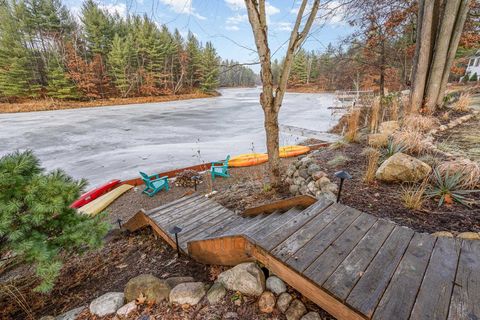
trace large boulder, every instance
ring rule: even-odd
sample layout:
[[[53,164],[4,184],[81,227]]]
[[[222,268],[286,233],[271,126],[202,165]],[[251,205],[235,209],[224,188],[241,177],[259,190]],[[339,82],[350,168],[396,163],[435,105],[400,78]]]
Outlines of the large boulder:
[[[280,294],[277,300],[277,308],[283,313],[285,313],[293,299],[292,295],[289,294],[289,293],[283,292],[285,293]]]
[[[282,293],[286,292],[287,289],[285,283],[279,278],[275,276],[270,276],[266,281],[266,288],[276,294],[276,295],[280,295]]]
[[[400,152],[395,154],[383,162],[381,166],[377,169],[376,178],[387,182],[415,182],[424,179],[432,170],[429,165],[409,155]]]
[[[124,290],[125,297],[127,302],[129,302],[136,299],[142,294],[146,299],[149,302],[159,303],[160,301],[168,299],[170,293],[171,287],[167,281],[158,278],[150,274],[143,274],[129,280]]]
[[[171,277],[166,279],[165,282],[171,287],[169,288],[173,288],[179,284],[189,282],[195,282],[194,278],[192,277],[187,276],[183,277]]]
[[[85,309],[85,306],[81,306],[64,313],[56,317],[55,316],[55,320],[72,320],[76,319],[79,314]]]
[[[178,304],[184,304],[195,305],[206,295],[205,289],[205,285],[201,282],[191,282],[187,283],[182,283],[173,288],[170,293],[170,302]]]
[[[296,299],[290,303],[290,305],[285,313],[287,320],[298,320],[305,314],[307,310],[305,306],[300,300]]]
[[[222,283],[228,290],[237,291],[247,295],[256,296],[260,296],[265,289],[265,277],[263,271],[258,267],[256,263],[250,262],[246,262],[238,265],[226,271],[221,273],[218,277],[218,282]]]
[[[123,292],[109,292],[97,298],[90,303],[89,309],[91,313],[97,316],[101,317],[115,313],[119,309],[124,305],[124,300],[125,300]]]
[[[214,304],[218,303],[223,299],[226,294],[226,290],[222,283],[216,282],[211,287],[208,291],[207,294],[207,298],[210,304]]]

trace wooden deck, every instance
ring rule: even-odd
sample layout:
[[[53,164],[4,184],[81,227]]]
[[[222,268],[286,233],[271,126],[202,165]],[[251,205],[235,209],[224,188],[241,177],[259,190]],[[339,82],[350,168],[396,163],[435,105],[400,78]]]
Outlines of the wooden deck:
[[[243,217],[200,195],[191,195],[147,212],[141,211],[126,224],[127,229],[134,230],[148,225],[175,248],[174,236],[167,232],[175,224],[183,229],[179,236],[179,245],[184,252],[200,262],[211,264],[233,265],[247,261],[258,261],[293,287],[338,319],[480,319],[480,241],[461,240],[450,238],[437,238],[430,235],[416,232],[343,205],[320,200],[305,209],[292,208],[285,212],[276,212],[248,217]]]

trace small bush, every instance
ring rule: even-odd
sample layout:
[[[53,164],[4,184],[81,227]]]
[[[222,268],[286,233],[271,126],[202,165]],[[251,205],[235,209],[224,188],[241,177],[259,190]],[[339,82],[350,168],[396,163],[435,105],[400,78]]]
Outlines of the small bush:
[[[368,183],[370,183],[374,181],[376,172],[378,168],[378,165],[381,154],[381,152],[376,149],[372,148],[370,148],[366,151],[367,155],[367,164],[363,180]]]
[[[386,148],[383,151],[383,160],[385,160],[397,153],[402,152],[406,149],[404,145],[400,143],[396,143],[392,140],[394,139],[389,139],[389,141]]]
[[[468,112],[471,100],[470,94],[466,93],[462,93],[459,98],[457,102],[453,104],[452,109],[458,112]]]
[[[480,186],[480,165],[477,163],[468,159],[460,159],[441,163],[438,167],[439,172],[444,175],[448,172],[451,174],[456,174],[458,173],[461,177],[459,183],[459,187],[467,189],[473,189]]]
[[[37,275],[41,280],[40,285],[35,290],[43,292],[49,291],[53,286],[62,266],[62,253],[82,253],[89,249],[97,248],[102,244],[102,240],[109,227],[108,223],[102,222],[103,215],[98,215],[94,218],[79,214],[69,206],[80,194],[86,184],[84,180],[76,181],[60,170],[47,173],[41,168],[38,160],[31,151],[13,153],[0,158],[0,237],[1,241],[0,254],[9,251],[13,252],[19,259],[35,266]]]
[[[331,150],[335,150],[339,149],[344,148],[348,145],[348,142],[346,140],[342,139],[340,140],[338,140],[330,144],[328,147]]]
[[[438,205],[439,207],[445,204],[450,205],[457,202],[466,206],[470,207],[472,200],[467,198],[466,195],[472,193],[480,191],[480,190],[466,190],[462,188],[461,183],[462,174],[459,172],[451,174],[447,171],[443,175],[436,167],[433,172],[433,181],[432,185],[426,193],[428,197],[433,198],[439,198]]]
[[[354,142],[358,140],[359,123],[361,110],[359,109],[353,109],[349,114],[347,120],[347,131],[345,134],[345,141],[350,142]]]
[[[402,186],[401,197],[405,207],[409,209],[416,210],[420,210],[422,207],[425,200],[425,194],[428,184],[428,177],[422,181],[422,183],[417,185],[413,184],[406,186]]]
[[[378,129],[378,125],[380,116],[381,103],[379,98],[375,98],[372,104],[370,111],[370,126],[369,124],[370,129],[370,133],[376,133]]]
[[[343,155],[337,155],[332,159],[327,162],[327,165],[333,167],[339,166],[344,164],[345,163],[350,160],[349,158]]]
[[[407,130],[403,129],[403,130],[398,131],[393,134],[393,143],[397,145],[403,145],[406,152],[413,154],[420,154],[428,149],[423,133],[413,130]]]
[[[420,132],[424,133],[429,131],[439,124],[438,120],[436,118],[429,116],[424,116],[416,114],[412,115],[409,115],[404,118],[403,123],[403,129],[406,130],[411,131],[411,130]]]

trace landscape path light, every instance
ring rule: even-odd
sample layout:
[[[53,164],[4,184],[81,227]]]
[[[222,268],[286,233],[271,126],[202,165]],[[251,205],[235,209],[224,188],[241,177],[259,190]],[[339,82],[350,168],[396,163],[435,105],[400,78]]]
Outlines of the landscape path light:
[[[196,176],[190,177],[192,178],[190,179],[194,181],[194,190],[197,191],[197,185],[201,178],[199,175],[194,175]]]
[[[173,226],[169,231],[171,233],[175,235],[175,239],[177,251],[177,255],[180,256],[180,250],[178,240],[178,232],[179,234],[182,230],[183,229],[177,226]]]
[[[334,174],[336,177],[340,179],[340,183],[337,196],[337,204],[340,200],[340,198],[343,185],[345,179],[349,180],[352,179],[352,176],[347,172],[343,170],[341,171],[339,171]]]

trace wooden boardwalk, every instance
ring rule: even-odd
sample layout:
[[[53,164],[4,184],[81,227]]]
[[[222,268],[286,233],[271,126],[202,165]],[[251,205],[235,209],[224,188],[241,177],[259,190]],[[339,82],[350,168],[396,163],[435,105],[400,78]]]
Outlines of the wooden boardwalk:
[[[174,236],[167,232],[175,224],[183,229],[179,236],[179,245],[184,252],[201,262],[211,264],[233,265],[247,261],[258,261],[293,287],[338,319],[480,319],[480,241],[463,240],[450,238],[437,238],[430,235],[416,232],[343,205],[320,200],[305,209],[292,208],[283,213],[277,212],[244,218],[200,195],[191,195],[147,212],[141,211],[126,224],[127,229],[133,230],[148,225],[175,248]]]

